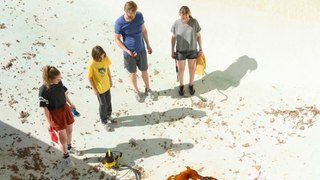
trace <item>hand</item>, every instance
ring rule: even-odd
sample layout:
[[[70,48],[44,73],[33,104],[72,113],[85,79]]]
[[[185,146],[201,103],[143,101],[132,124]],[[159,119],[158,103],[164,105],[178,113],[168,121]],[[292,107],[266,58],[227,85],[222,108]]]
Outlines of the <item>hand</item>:
[[[201,48],[198,52],[198,56],[203,55],[203,52]]]
[[[93,89],[95,97],[96,96],[100,95],[99,94],[99,92],[95,89]]]
[[[152,54],[152,48],[149,46],[147,46],[148,54]]]
[[[135,52],[133,52],[129,50],[125,51],[132,57],[138,56],[137,55],[137,53]]]
[[[110,79],[110,87],[114,86],[113,85],[113,83]]]
[[[174,59],[176,59],[176,52],[173,51],[171,57]]]
[[[69,105],[71,109],[76,109],[76,107],[72,104]]]

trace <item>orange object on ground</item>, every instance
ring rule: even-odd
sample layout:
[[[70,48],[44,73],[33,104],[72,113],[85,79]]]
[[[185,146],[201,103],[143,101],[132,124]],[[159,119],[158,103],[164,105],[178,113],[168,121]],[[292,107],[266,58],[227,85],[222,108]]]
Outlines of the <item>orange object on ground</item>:
[[[216,178],[210,177],[204,177],[198,174],[198,172],[194,170],[187,166],[187,170],[184,171],[177,175],[173,175],[168,178],[167,180],[217,180]]]
[[[196,67],[195,74],[199,75],[203,75],[205,71],[206,65],[206,59],[203,53],[202,53],[199,55],[198,56],[196,60]]]

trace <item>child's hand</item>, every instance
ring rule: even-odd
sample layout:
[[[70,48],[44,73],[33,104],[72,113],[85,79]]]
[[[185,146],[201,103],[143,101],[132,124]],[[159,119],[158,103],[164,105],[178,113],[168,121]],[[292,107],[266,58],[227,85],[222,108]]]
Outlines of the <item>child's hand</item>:
[[[76,109],[76,107],[72,104],[70,104],[70,108],[72,109]]]
[[[110,87],[114,86],[113,85],[113,83],[110,79]]]
[[[96,96],[100,95],[99,94],[99,92],[95,89],[93,89],[95,97]]]

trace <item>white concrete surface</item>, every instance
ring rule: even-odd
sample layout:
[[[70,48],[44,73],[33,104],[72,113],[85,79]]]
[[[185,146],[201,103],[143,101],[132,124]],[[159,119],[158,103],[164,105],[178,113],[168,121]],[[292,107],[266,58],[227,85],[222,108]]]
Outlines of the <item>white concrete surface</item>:
[[[315,180],[319,178],[318,164],[320,160],[318,139],[319,117],[316,110],[320,100],[319,62],[320,52],[320,2],[316,0],[270,0],[252,1],[248,0],[202,1],[191,0],[171,1],[138,0],[137,4],[144,15],[154,53],[149,58],[152,88],[160,92],[168,92],[169,96],[160,96],[158,101],[153,102],[148,99],[140,104],[134,100],[126,71],[123,68],[122,53],[113,41],[113,23],[123,12],[123,0],[36,1],[0,0],[0,24],[5,23],[0,32],[0,59],[1,67],[6,65],[11,59],[15,59],[11,68],[0,70],[0,96],[1,144],[0,173],[1,179],[9,179],[12,173],[8,167],[11,163],[16,163],[20,171],[14,175],[25,178],[32,170],[26,170],[23,165],[26,159],[17,158],[15,152],[20,148],[40,144],[41,148],[51,145],[44,123],[44,119],[38,106],[38,88],[41,84],[41,67],[47,64],[55,65],[61,69],[65,83],[71,92],[71,97],[81,114],[81,118],[77,118],[74,128],[74,141],[78,149],[83,150],[85,155],[73,158],[78,166],[77,170],[79,179],[99,178],[101,172],[115,174],[99,166],[99,172],[84,176],[85,169],[92,165],[101,165],[92,157],[102,157],[107,147],[126,152],[122,162],[145,169],[143,179],[160,180],[183,171],[187,165],[199,171],[202,175],[213,176],[219,179],[302,179]],[[196,97],[177,99],[168,91],[176,86],[174,63],[170,56],[170,28],[174,20],[178,18],[178,10],[181,5],[189,5],[193,16],[200,22],[205,54],[207,58],[206,85],[201,85],[201,77],[197,77],[196,88],[206,102]],[[105,132],[98,120],[98,103],[92,92],[87,88],[86,65],[90,57],[91,48],[96,44],[102,45],[113,62],[111,69],[114,81],[112,92],[114,115],[120,117],[120,122],[111,133]],[[49,154],[39,148],[35,148],[49,167],[45,171],[47,177],[71,179],[75,177],[53,166],[53,162],[60,157],[59,151]],[[18,131],[17,136],[22,136],[23,142],[18,142],[6,133]],[[24,110],[31,115],[22,124],[19,112]],[[127,144],[132,137],[138,141],[137,147],[131,147]],[[236,63],[236,59],[245,56],[245,61]],[[165,142],[174,146],[160,147]],[[122,179],[129,179],[133,174],[125,175]],[[285,111],[277,117],[277,110]],[[31,58],[25,53],[36,54]],[[253,71],[246,71],[257,64]],[[34,44],[38,42],[46,43],[44,45]],[[296,115],[296,108],[302,108]],[[29,133],[32,138],[23,137]],[[34,174],[39,177],[42,171]]]

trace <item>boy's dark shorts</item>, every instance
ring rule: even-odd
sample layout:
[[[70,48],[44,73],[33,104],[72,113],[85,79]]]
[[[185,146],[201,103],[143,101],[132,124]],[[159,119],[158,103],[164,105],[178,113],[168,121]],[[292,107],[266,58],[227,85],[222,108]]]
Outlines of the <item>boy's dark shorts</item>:
[[[124,66],[130,74],[131,73],[136,73],[137,69],[137,66],[140,71],[146,71],[148,68],[147,54],[145,50],[136,54],[138,55],[135,57],[130,56],[128,53],[124,53]]]
[[[178,51],[176,55],[177,60],[186,60],[186,59],[190,60],[192,59],[196,59],[198,54],[197,51],[198,50],[194,50],[190,51]]]

